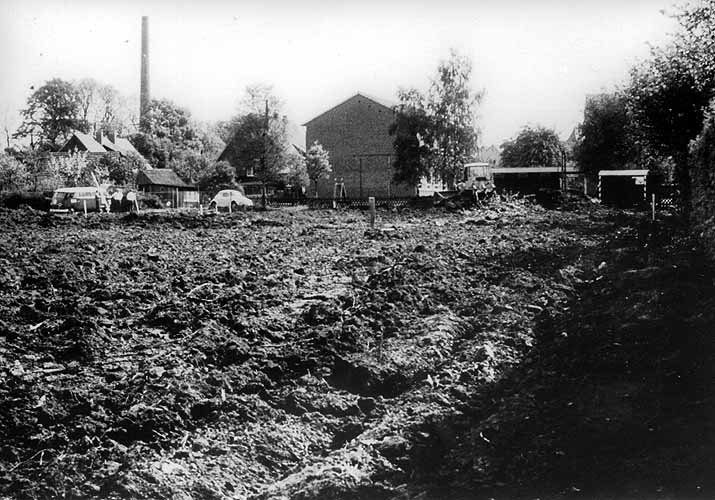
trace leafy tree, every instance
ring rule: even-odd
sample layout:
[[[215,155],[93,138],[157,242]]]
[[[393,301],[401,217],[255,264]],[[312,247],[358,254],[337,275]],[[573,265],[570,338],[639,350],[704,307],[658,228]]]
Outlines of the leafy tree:
[[[26,188],[31,191],[46,190],[54,189],[56,183],[47,170],[47,153],[43,151],[30,149],[18,149],[10,148],[5,150],[9,156],[21,164],[27,175],[27,184]]]
[[[308,177],[313,183],[315,187],[315,197],[318,198],[318,180],[328,176],[332,170],[329,159],[329,152],[323,149],[322,145],[315,141],[308,150],[305,157],[305,165]]]
[[[61,146],[75,130],[87,130],[81,116],[80,97],[76,89],[71,83],[58,78],[47,81],[28,98],[27,107],[21,111],[23,122],[14,134],[14,138],[24,138],[29,137],[33,149],[39,146],[44,149],[55,150]]]
[[[227,161],[220,161],[202,171],[201,175],[198,181],[198,186],[200,190],[210,192],[216,192],[225,189],[231,189],[235,188],[239,185],[236,179],[236,173],[235,168],[230,165]]]
[[[222,152],[226,145],[225,141],[221,138],[220,131],[220,124],[212,123],[196,123],[195,126],[197,132],[200,145],[200,153],[210,159],[214,159]]]
[[[650,58],[632,69],[626,94],[629,110],[633,118],[638,141],[645,160],[652,164],[656,163],[671,162],[675,165],[675,179],[679,186],[683,199],[688,201],[690,194],[690,175],[688,161],[688,146],[701,130],[708,103],[715,93],[715,7],[715,0],[704,0],[696,4],[687,4],[678,10],[674,16],[681,26],[666,46],[652,49]]]
[[[157,100],[155,99],[151,101],[148,112],[150,127],[153,136],[159,139],[166,139],[178,148],[198,148],[199,135],[194,125],[191,120],[191,113],[186,109],[178,106],[168,99],[163,99]]]
[[[460,174],[465,163],[474,158],[477,151],[478,131],[476,124],[476,109],[483,96],[483,92],[474,92],[470,87],[472,68],[470,60],[452,49],[449,59],[441,62],[437,69],[437,76],[433,80],[426,96],[415,89],[403,90],[399,92],[400,103],[395,123],[390,130],[395,137],[393,144],[396,155],[395,164],[395,180],[416,183],[423,175],[436,176],[453,186]]]
[[[96,157],[88,158],[88,165],[90,169],[100,172],[106,172],[107,178],[112,184],[123,186],[133,184],[137,173],[145,168],[145,160],[140,156],[134,153],[122,153],[120,154],[109,154]]]
[[[517,167],[562,167],[565,156],[565,150],[555,131],[541,126],[532,127],[526,126],[519,133],[516,138],[502,144],[501,165],[508,168]]]
[[[712,100],[707,114],[703,128],[698,137],[690,144],[690,161],[692,180],[691,215],[696,230],[706,242],[711,255],[715,256],[715,99]]]
[[[106,182],[109,178],[108,171],[106,165],[99,162],[89,161],[86,152],[74,152],[67,155],[61,155],[51,156],[48,167],[49,172],[58,184],[68,187],[81,186],[90,186],[94,185],[94,179],[101,183]]]
[[[394,178],[396,182],[402,182],[412,185],[417,185],[421,178],[432,176],[432,151],[429,146],[430,138],[433,128],[433,120],[425,108],[422,96],[415,90],[402,90],[398,92],[400,103],[395,116],[395,121],[389,129],[389,133],[394,136],[393,145],[395,153],[395,160],[393,164],[395,171]]]
[[[709,240],[711,251],[715,251],[715,110],[715,100],[712,100],[702,131],[690,145],[690,164],[692,168],[692,217],[702,236]]]
[[[428,96],[428,109],[432,117],[432,145],[435,155],[435,162],[444,181],[451,185],[458,179],[465,163],[476,155],[478,144],[478,131],[476,125],[476,109],[483,96],[483,92],[474,93],[470,88],[470,81],[472,70],[472,63],[467,57],[459,55],[455,50],[451,50],[449,59],[440,63],[437,72],[437,78],[433,80]]]
[[[239,178],[245,176],[246,172],[252,171],[257,179],[267,183],[277,183],[290,164],[293,148],[289,141],[287,132],[289,123],[287,117],[281,114],[281,103],[271,92],[271,86],[255,85],[247,87],[245,96],[241,103],[238,114],[229,121],[221,126],[221,136],[227,144],[223,158],[235,167]]]
[[[587,100],[584,115],[584,121],[580,128],[580,140],[576,145],[574,153],[575,158],[584,172],[593,174],[605,168],[618,169],[633,165],[637,159],[637,153],[633,139],[633,131],[625,97],[619,93],[594,95]]]
[[[233,122],[232,135],[228,142],[223,158],[235,167],[239,176],[243,177],[252,171],[255,176],[264,181],[272,180],[277,175],[281,165],[267,161],[267,151],[269,147],[268,143],[271,139],[266,132],[267,124],[264,116],[251,113],[236,118]],[[274,143],[271,149],[275,150],[278,145]]]
[[[680,58],[687,63],[690,72],[693,76],[697,86],[703,89],[712,89],[715,83],[715,0],[701,0],[696,3],[689,3],[679,8],[673,16],[679,23],[681,28],[674,36],[673,45]]]
[[[30,179],[29,173],[24,164],[18,161],[10,155],[0,151],[0,191],[13,190],[22,190],[27,189]]]
[[[209,168],[212,162],[211,157],[207,156],[196,149],[183,148],[175,151],[173,158],[168,162],[168,167],[175,171],[180,178],[189,183],[194,184],[200,177],[202,172]]]
[[[88,130],[121,131],[126,127],[122,112],[123,101],[118,91],[110,85],[104,84],[90,78],[85,78],[75,83],[80,102],[80,115],[84,128]]]
[[[309,186],[310,180],[307,169],[305,158],[303,155],[295,153],[288,155],[288,165],[287,169],[288,173],[286,181],[296,192],[305,193],[305,191]]]
[[[189,111],[176,105],[167,99],[151,101],[147,115],[147,121],[150,133],[139,132],[131,136],[132,142],[135,147],[154,168],[170,168],[172,161],[177,159],[188,150],[201,150],[200,135],[192,122]]]
[[[273,86],[263,83],[256,83],[246,87],[244,91],[244,95],[239,103],[239,112],[242,114],[255,114],[259,115],[265,113],[266,108],[274,114],[280,112],[283,108],[283,103],[274,93]]]
[[[651,60],[632,69],[630,84],[627,91],[628,104],[642,148],[657,158],[672,158],[675,163],[675,176],[683,194],[687,197],[690,183],[687,162],[688,144],[695,138],[702,127],[705,111],[712,89],[700,88],[686,61],[682,60],[672,48],[663,50],[654,50]]]

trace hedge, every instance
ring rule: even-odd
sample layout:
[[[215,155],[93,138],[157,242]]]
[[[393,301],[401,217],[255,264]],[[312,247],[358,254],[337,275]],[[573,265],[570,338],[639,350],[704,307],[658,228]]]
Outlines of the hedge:
[[[712,258],[715,259],[715,100],[710,105],[710,110],[705,120],[703,129],[699,136],[691,143],[690,152],[690,171],[692,187],[691,196],[691,222],[696,233],[700,238]]]
[[[0,192],[0,207],[11,209],[17,209],[23,206],[28,206],[36,210],[49,211],[52,193],[32,192],[10,191],[8,192]]]

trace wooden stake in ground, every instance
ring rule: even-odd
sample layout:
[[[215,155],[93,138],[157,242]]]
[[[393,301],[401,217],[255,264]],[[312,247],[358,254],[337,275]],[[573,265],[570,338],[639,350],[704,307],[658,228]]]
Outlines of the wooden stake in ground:
[[[83,206],[84,212],[84,216],[87,217],[87,207],[86,200],[83,200]]]
[[[373,197],[369,197],[368,202],[369,200],[369,210],[370,224],[371,228],[374,228],[376,217],[375,198]]]

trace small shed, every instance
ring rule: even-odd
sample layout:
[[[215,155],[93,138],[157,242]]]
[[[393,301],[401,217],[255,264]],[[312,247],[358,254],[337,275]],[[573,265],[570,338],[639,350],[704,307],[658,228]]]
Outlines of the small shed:
[[[179,208],[198,207],[199,201],[199,192],[195,187],[185,182],[171,169],[148,169],[138,173],[136,181],[138,189],[144,193],[152,194],[160,198],[164,204],[174,208]]]
[[[633,208],[646,205],[648,193],[648,177],[649,171],[646,169],[633,169],[631,170],[601,170],[598,174],[598,190],[599,198],[603,204],[624,208]]]

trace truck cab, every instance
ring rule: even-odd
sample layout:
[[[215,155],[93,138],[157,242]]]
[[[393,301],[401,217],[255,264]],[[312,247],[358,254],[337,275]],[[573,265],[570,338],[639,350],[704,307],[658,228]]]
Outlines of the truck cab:
[[[492,176],[490,164],[485,162],[466,163],[463,170],[463,179],[460,187],[464,190],[485,191],[493,188]]]

